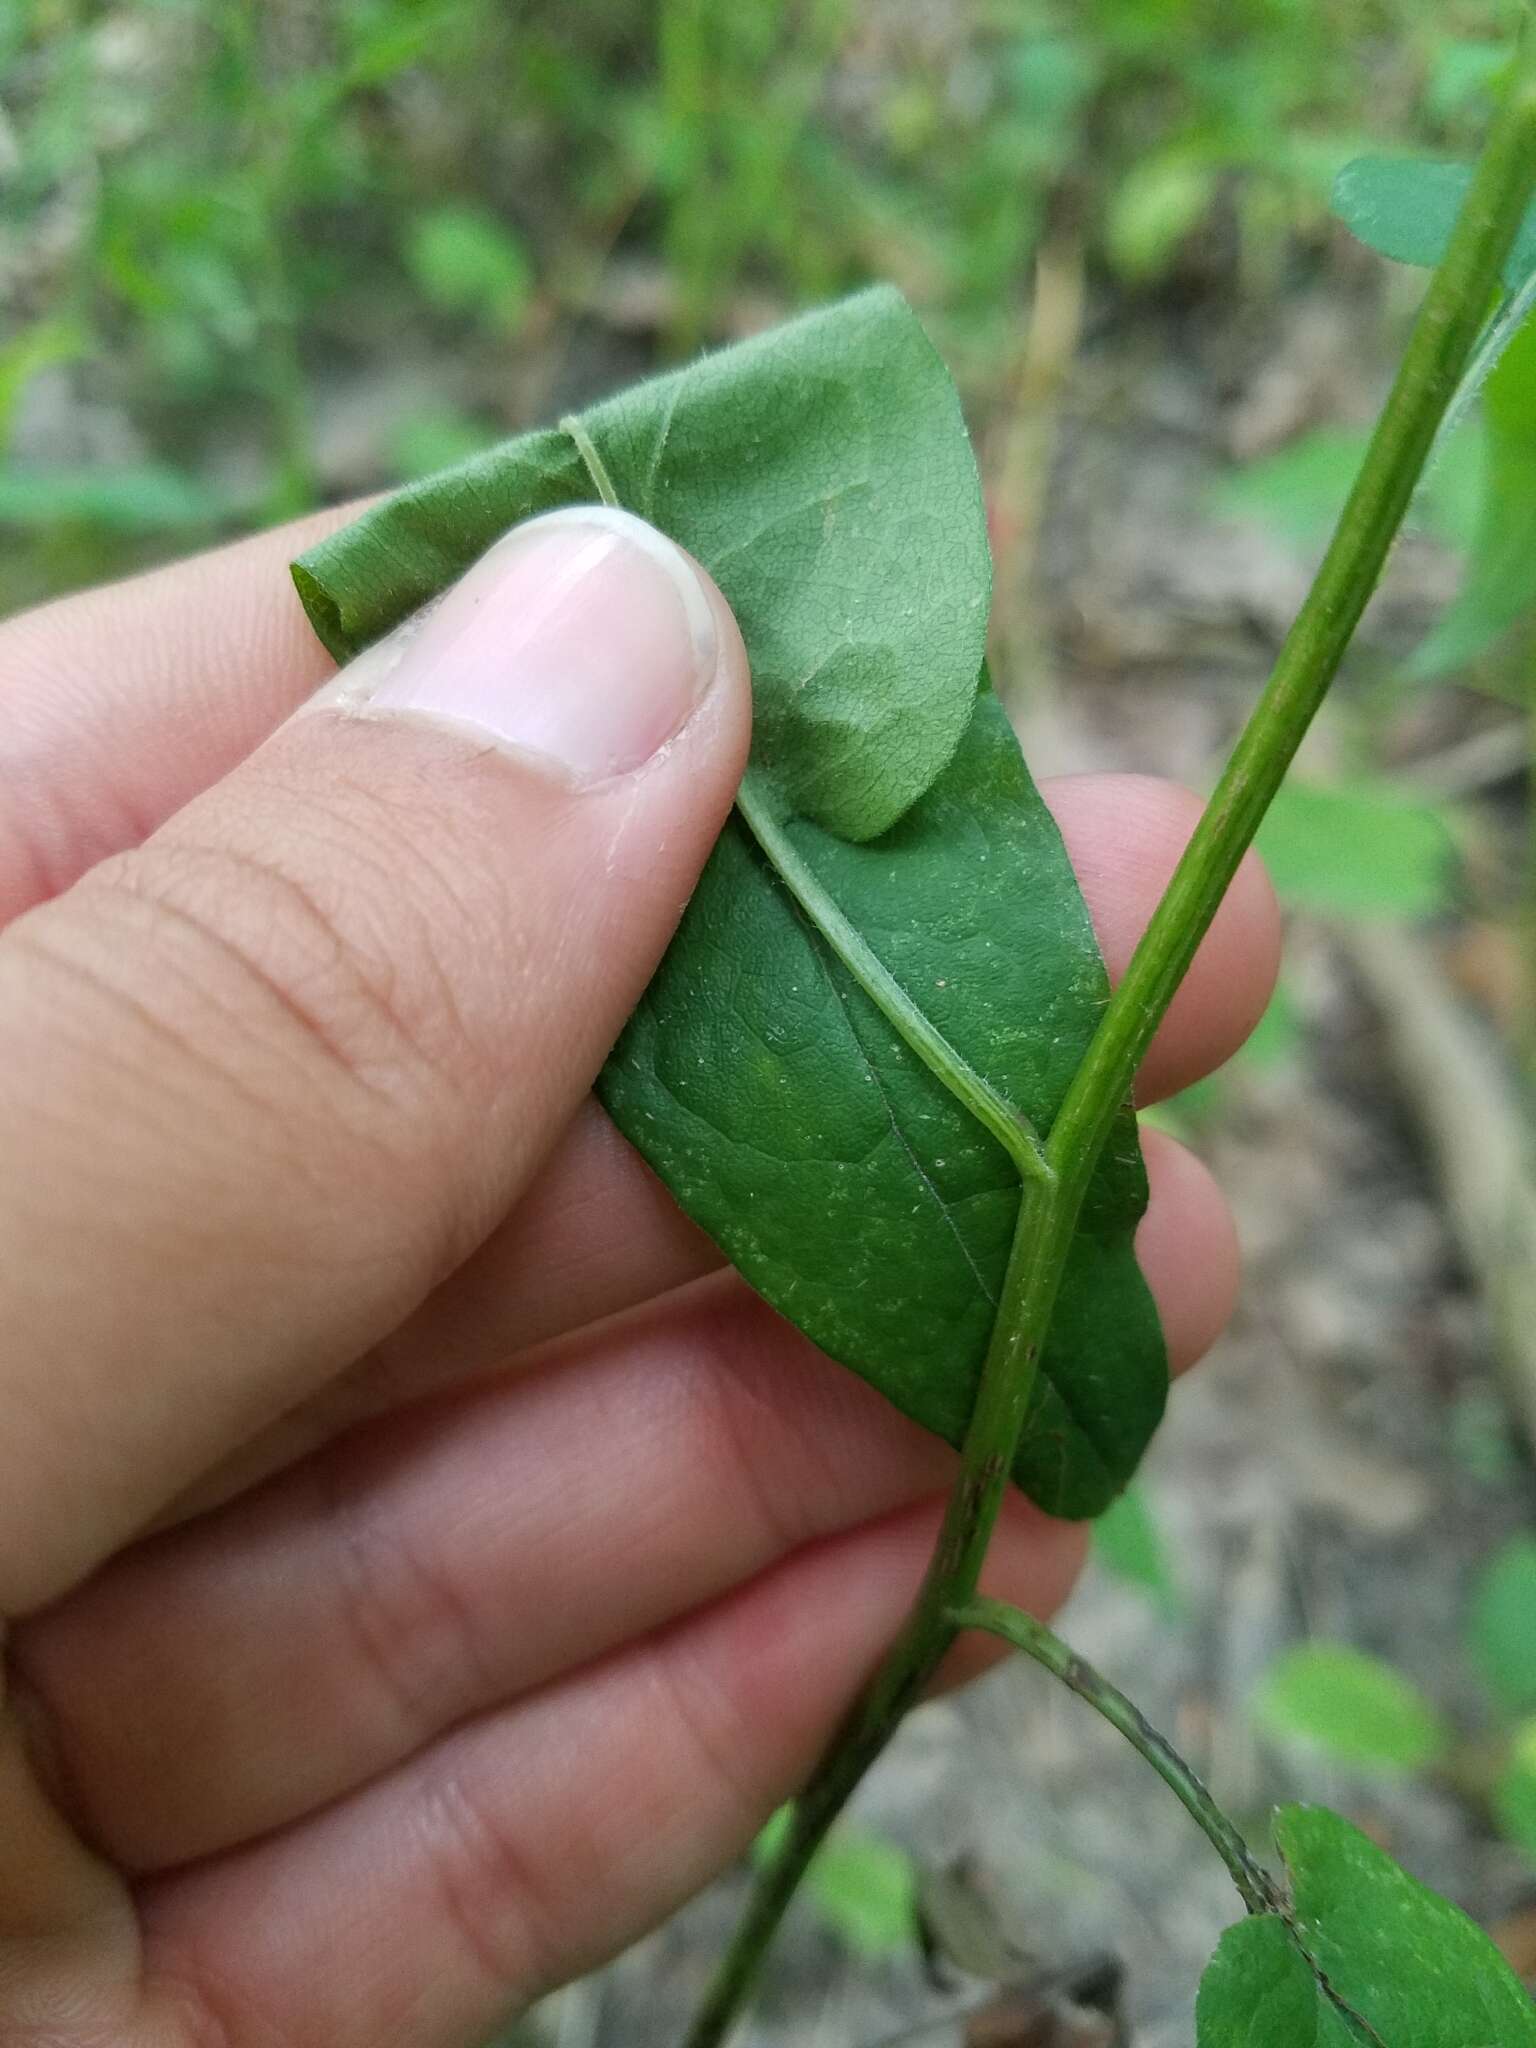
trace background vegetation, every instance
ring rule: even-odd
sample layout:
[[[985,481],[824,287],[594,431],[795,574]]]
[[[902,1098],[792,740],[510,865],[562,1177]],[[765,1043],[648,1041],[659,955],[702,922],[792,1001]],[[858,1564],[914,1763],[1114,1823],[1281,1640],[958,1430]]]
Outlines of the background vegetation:
[[[1140,761],[1203,780],[1342,496],[1419,278],[1352,241],[1330,207],[1339,170],[1366,152],[1470,156],[1500,82],[1510,17],[1489,0],[583,0],[128,0],[14,0],[0,11],[0,611],[442,465],[645,370],[873,277],[894,278],[916,302],[959,375],[982,447],[997,562],[999,673],[1046,759]],[[1384,595],[1323,738],[1266,828],[1264,844],[1296,925],[1298,963],[1239,1070],[1161,1112],[1182,1135],[1264,1181],[1245,1211],[1260,1238],[1289,1199],[1276,1185],[1276,1114],[1415,1124],[1406,1153],[1382,1139],[1375,1207],[1443,1141],[1404,1101],[1366,1113],[1343,983],[1400,1012],[1415,980],[1447,1000],[1487,1055],[1506,1125],[1524,1130],[1536,922],[1527,837],[1528,679],[1536,598],[1536,344],[1515,345],[1476,416],[1442,452],[1417,511],[1405,576]],[[1434,1412],[1418,1476],[1472,1532],[1434,1579],[1428,1510],[1412,1543],[1365,1557],[1398,1591],[1358,1590],[1275,1627],[1237,1680],[1209,1676],[1212,1583],[1173,1559],[1168,1533],[1211,1535],[1157,1470],[1101,1530],[1102,1578],[1181,1642],[1180,1704],[1204,1697],[1219,1768],[1223,1722],[1347,1773],[1321,1791],[1417,1841],[1418,1815],[1453,1816],[1456,1851],[1436,1881],[1512,1926],[1536,1899],[1536,1508],[1523,1431],[1536,1413],[1536,1349],[1498,1311],[1498,1266],[1457,1206],[1454,1159],[1435,1198],[1448,1243],[1432,1312],[1481,1288],[1463,1368],[1418,1359],[1411,1383]],[[849,1834],[819,1880],[823,1917],[867,1964],[905,1941],[925,1876],[879,1837]],[[1143,535],[1100,547],[1103,507],[1127,499]],[[1420,949],[1403,961],[1370,949],[1384,930]],[[1421,1787],[1426,1806],[1394,1805],[1384,1783]],[[1145,553],[1145,527],[1167,521],[1162,554]]]
[[[11,536],[2,595],[11,602],[253,520],[288,515],[338,490],[415,474],[545,412],[556,399],[874,276],[892,276],[932,319],[981,405],[1004,394],[1016,365],[1036,257],[1051,237],[1070,244],[1123,304],[1159,290],[1240,295],[1257,307],[1331,251],[1327,192],[1336,170],[1367,143],[1408,136],[1453,150],[1471,146],[1502,56],[1498,6],[1403,0],[863,0],[526,0],[269,0],[143,0],[113,9],[69,0],[17,0],[1,15],[0,516]],[[71,434],[55,431],[67,395]]]

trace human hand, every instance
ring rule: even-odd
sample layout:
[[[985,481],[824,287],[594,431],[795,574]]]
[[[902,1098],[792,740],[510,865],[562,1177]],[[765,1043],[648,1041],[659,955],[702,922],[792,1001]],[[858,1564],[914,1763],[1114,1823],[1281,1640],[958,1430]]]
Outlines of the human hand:
[[[639,522],[601,512],[537,522],[487,556],[398,657],[366,655],[344,682],[368,707],[303,706],[327,675],[283,568],[336,515],[25,616],[0,630],[0,1189],[0,1612],[10,1618],[0,1754],[0,2040],[9,2048],[461,2048],[522,2001],[635,1938],[731,1858],[808,1769],[915,1592],[953,1457],[778,1320],[730,1273],[588,1100],[589,1083],[655,964],[733,797],[750,719],[745,657],[720,596]],[[1191,797],[1140,777],[1084,777],[1049,789],[1112,970],[1124,962],[1198,810]],[[1137,1244],[1178,1367],[1207,1347],[1230,1307],[1237,1269],[1230,1221],[1204,1169],[1166,1138],[1146,1134],[1153,1200]],[[1149,1099],[1212,1069],[1240,1043],[1268,996],[1277,945],[1272,899],[1246,867],[1146,1063]],[[1071,1586],[1084,1538],[1012,1497],[998,1526],[987,1589],[1045,1614]]]

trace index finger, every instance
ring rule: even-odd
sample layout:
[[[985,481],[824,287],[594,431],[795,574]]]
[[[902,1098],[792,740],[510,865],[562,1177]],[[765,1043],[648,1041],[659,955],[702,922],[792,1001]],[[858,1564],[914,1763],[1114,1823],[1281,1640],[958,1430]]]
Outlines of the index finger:
[[[0,624],[0,925],[68,887],[98,861],[136,846],[183,805],[221,779],[334,671],[334,663],[314,635],[287,574],[292,557],[357,515],[361,503],[336,507],[155,571],[43,605]]]

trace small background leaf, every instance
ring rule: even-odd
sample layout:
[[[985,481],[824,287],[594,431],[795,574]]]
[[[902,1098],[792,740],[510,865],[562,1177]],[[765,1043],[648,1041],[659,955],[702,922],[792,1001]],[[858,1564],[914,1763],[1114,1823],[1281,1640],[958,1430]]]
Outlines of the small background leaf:
[[[1433,268],[1441,259],[1472,177],[1469,164],[1405,157],[1364,156],[1345,165],[1336,178],[1331,195],[1332,210],[1359,240],[1396,262]],[[1534,204],[1524,218],[1503,271],[1505,285],[1515,290],[1536,267],[1536,208]]]
[[[1425,98],[1426,110],[1436,121],[1447,122],[1464,113],[1475,111],[1478,118],[1484,118],[1493,85],[1509,69],[1511,56],[1509,44],[1449,36],[1437,44]]]
[[[1296,1645],[1277,1659],[1261,1681],[1252,1701],[1253,1716],[1272,1734],[1302,1740],[1342,1763],[1405,1770],[1427,1765],[1443,1748],[1446,1734],[1437,1713],[1407,1678],[1390,1666],[1348,1645],[1314,1642]]]
[[[387,438],[387,455],[393,473],[403,482],[410,482],[472,459],[483,451],[493,437],[491,431],[465,412],[435,408],[406,414],[393,423]]]
[[[1162,1614],[1174,1619],[1183,1609],[1184,1601],[1171,1566],[1167,1548],[1144,1490],[1133,1482],[1093,1523],[1093,1554],[1104,1570],[1146,1592]]]
[[[1305,1049],[1306,1037],[1302,1014],[1289,984],[1282,974],[1257,1024],[1235,1058],[1247,1073],[1270,1073],[1292,1061]]]
[[[1175,150],[1148,157],[1133,165],[1117,186],[1108,206],[1105,227],[1106,244],[1112,263],[1127,280],[1140,281],[1162,272],[1182,242],[1196,227],[1215,196],[1219,174],[1216,166],[1183,150]]]
[[[1298,436],[1278,450],[1221,478],[1207,494],[1206,503],[1215,516],[1257,522],[1301,550],[1318,548],[1331,533],[1364,456],[1369,437],[1365,430],[1322,426]],[[1454,434],[1422,482],[1409,515],[1409,523],[1452,545],[1470,549],[1481,513],[1484,460],[1476,434]]]
[[[1524,1721],[1515,1730],[1508,1758],[1495,1784],[1492,1797],[1493,1813],[1502,1833],[1536,1865],[1536,1717]]]
[[[33,377],[41,371],[85,354],[90,338],[78,321],[65,317],[40,319],[22,328],[0,344],[0,457],[5,454],[21,397]]]
[[[1473,1594],[1467,1621],[1468,1650],[1476,1668],[1503,1711],[1514,1716],[1536,1710],[1536,1535],[1521,1533],[1510,1540],[1485,1566]]]
[[[31,470],[19,467],[0,470],[0,525],[45,529],[80,525],[111,533],[133,535],[194,533],[231,514],[233,508],[222,494],[198,479],[168,465],[148,464],[134,467]]]
[[[1388,786],[1366,782],[1329,786],[1290,782],[1278,794],[1258,835],[1258,845],[1281,897],[1294,906],[1327,915],[1351,917],[1420,917],[1433,914],[1447,906],[1454,845],[1443,810],[1431,803],[1406,797]]]
[[[912,1944],[917,1924],[918,1872],[911,1858],[892,1841],[846,1826],[835,1828],[813,1858],[805,1878],[805,1890],[831,1929],[853,1953],[872,1962]],[[772,1859],[789,1827],[791,1808],[780,1808],[761,1832],[753,1848],[753,1860],[762,1865]]]
[[[409,275],[430,304],[442,312],[470,314],[489,325],[512,330],[521,321],[534,288],[532,266],[521,241],[486,209],[465,205],[445,205],[422,212],[408,225],[402,252]]]

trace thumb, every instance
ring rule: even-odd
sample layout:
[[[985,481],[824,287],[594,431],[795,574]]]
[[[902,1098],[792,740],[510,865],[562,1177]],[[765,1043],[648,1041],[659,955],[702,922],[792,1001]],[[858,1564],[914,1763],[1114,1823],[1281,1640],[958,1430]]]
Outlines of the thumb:
[[[629,514],[583,507],[537,519],[498,542],[430,614],[364,655],[222,784],[188,806],[135,852],[110,861],[0,936],[0,1155],[23,1164],[0,1195],[0,1613],[17,1614],[57,1594],[136,1530],[211,1463],[378,1340],[479,1242],[513,1201],[587,1089],[658,960],[729,807],[745,756],[750,703],[744,650],[719,592],[681,550]]]

